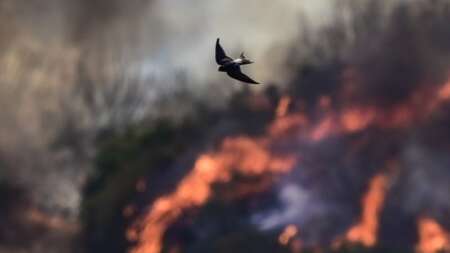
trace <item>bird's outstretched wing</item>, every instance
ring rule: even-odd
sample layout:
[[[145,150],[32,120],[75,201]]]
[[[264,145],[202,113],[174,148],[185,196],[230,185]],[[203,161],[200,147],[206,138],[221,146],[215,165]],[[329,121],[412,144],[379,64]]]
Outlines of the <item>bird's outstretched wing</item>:
[[[232,60],[231,58],[227,56],[224,50],[221,46],[219,42],[219,38],[217,38],[216,43],[215,54],[215,58],[218,65],[222,65]]]
[[[241,72],[241,70],[239,66],[237,66],[232,68],[226,73],[233,78],[243,82],[255,84],[259,84],[259,83],[253,80],[249,77]]]

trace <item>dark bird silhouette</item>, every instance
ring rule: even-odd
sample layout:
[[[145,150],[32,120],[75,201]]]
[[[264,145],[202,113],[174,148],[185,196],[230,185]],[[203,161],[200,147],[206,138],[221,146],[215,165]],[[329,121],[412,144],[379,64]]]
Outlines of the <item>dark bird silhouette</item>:
[[[245,57],[244,52],[242,52],[239,58],[233,59],[227,56],[224,50],[221,46],[219,42],[219,38],[217,38],[216,45],[215,53],[215,57],[216,61],[219,66],[218,71],[222,72],[226,72],[229,76],[240,81],[253,84],[260,84],[249,77],[243,73],[241,71],[240,65],[244,65],[254,63]]]

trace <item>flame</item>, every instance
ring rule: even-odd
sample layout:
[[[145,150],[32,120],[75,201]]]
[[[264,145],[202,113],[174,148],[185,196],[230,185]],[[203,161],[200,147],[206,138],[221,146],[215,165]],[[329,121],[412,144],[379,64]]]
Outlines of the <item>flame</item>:
[[[422,253],[433,253],[441,251],[446,252],[450,251],[450,233],[446,232],[435,220],[425,217],[419,218],[418,225],[419,241],[416,248],[417,252]]]
[[[379,213],[382,207],[385,198],[387,177],[383,174],[379,174],[374,177],[370,182],[369,189],[362,201],[363,208],[362,213],[361,221],[350,229],[347,233],[346,237],[348,241],[353,242],[359,242],[365,246],[370,247],[374,246],[377,240],[378,223]]]
[[[450,100],[450,82],[432,93],[435,99],[429,99],[429,93],[420,93],[416,96],[412,96],[411,101],[396,106],[388,110],[374,107],[353,105],[334,110],[331,106],[333,104],[330,97],[324,96],[320,99],[318,106],[322,116],[314,120],[303,112],[289,113],[288,107],[294,102],[291,98],[285,97],[281,99],[276,109],[276,119],[268,126],[266,137],[254,138],[242,136],[226,138],[217,151],[203,154],[199,156],[190,172],[181,181],[172,193],[158,198],[150,208],[146,215],[126,232],[127,238],[138,243],[129,253],[161,253],[163,237],[169,226],[174,223],[181,214],[187,210],[201,206],[209,200],[212,194],[212,185],[218,183],[227,183],[236,172],[249,176],[259,176],[267,174],[277,174],[290,172],[299,159],[299,155],[294,152],[290,155],[273,154],[270,149],[270,145],[277,140],[284,137],[301,141],[319,141],[332,135],[346,134],[365,130],[369,127],[392,128],[403,128],[418,120],[425,119],[429,113],[439,108],[440,105]],[[371,182],[367,193],[362,201],[363,207],[361,221],[349,230],[346,235],[347,240],[353,242],[360,242],[369,247],[375,245],[378,226],[378,216],[384,200],[387,177],[381,174],[374,177]],[[291,226],[286,233],[293,234]],[[280,239],[282,243],[290,240]]]
[[[246,137],[226,138],[219,151],[212,153],[201,155],[195,164],[192,170],[181,182],[173,193],[157,200],[144,220],[145,225],[139,234],[139,244],[130,252],[135,253],[157,253],[161,251],[162,247],[162,241],[164,233],[171,224],[179,217],[183,210],[199,206],[205,203],[212,194],[211,189],[212,184],[220,182],[225,182],[229,181],[234,173],[240,173],[252,176],[262,175],[264,173],[278,173],[285,172],[294,166],[295,159],[291,157],[274,156],[268,150],[268,143],[266,139],[251,139]],[[128,232],[130,238],[135,238],[136,232]]]
[[[289,97],[282,97],[277,107],[276,112],[276,116],[278,117],[282,117],[286,115],[288,111],[290,103],[291,103],[291,98]]]
[[[323,109],[329,109],[331,105],[331,98],[328,96],[321,96],[319,99],[319,107]]]
[[[298,113],[299,114],[290,115],[277,120],[273,122],[273,123],[269,128],[269,134],[273,136],[279,136],[293,132],[298,132],[300,128],[301,129],[307,127],[309,122],[308,121],[305,115]]]
[[[441,87],[438,91],[438,99],[441,100],[449,100],[450,98],[450,81],[449,81]]]
[[[335,128],[334,129],[335,126],[333,118],[330,116],[331,117],[327,117],[320,122],[317,128],[315,128],[311,135],[311,138],[316,141],[318,141],[329,135]]]
[[[373,122],[377,114],[375,109],[373,108],[350,108],[350,109],[345,110],[341,118],[341,124],[345,130],[346,129],[349,132],[353,132],[362,130],[366,128],[371,122]]]
[[[285,245],[286,245],[298,234],[298,230],[296,226],[294,225],[288,225],[284,230],[279,236],[278,240],[280,244]]]

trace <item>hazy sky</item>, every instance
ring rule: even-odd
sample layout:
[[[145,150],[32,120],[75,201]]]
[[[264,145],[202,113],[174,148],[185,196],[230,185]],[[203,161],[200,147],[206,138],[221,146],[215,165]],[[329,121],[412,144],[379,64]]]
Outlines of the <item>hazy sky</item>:
[[[237,56],[241,51],[245,51],[248,57],[256,61],[254,65],[246,67],[247,71],[253,75],[259,80],[264,81],[276,79],[266,71],[276,67],[283,47],[292,39],[298,36],[300,20],[300,12],[305,12],[307,17],[314,18],[314,24],[325,23],[330,9],[330,0],[324,1],[316,1],[308,0],[304,1],[290,0],[281,1],[259,0],[241,1],[237,0],[223,1],[214,1],[198,0],[190,1],[174,0],[164,1],[160,0],[153,4],[153,8],[163,27],[161,44],[150,58],[148,57],[148,68],[159,68],[163,66],[193,70],[195,77],[204,80],[210,78],[225,80],[220,74],[212,73],[216,68],[213,58],[215,38],[220,37],[225,50],[232,56]],[[150,31],[148,36],[153,37]]]

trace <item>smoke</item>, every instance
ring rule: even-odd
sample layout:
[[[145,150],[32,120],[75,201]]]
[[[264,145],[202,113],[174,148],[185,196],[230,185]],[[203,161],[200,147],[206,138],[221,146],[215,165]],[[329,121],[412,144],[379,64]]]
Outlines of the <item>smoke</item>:
[[[448,4],[444,1],[393,1],[388,4],[371,1],[299,1],[293,0],[278,2],[263,0],[214,2],[204,0],[188,1],[175,0],[131,1],[68,1],[48,0],[44,1],[2,0],[0,4],[0,47],[5,50],[0,51],[0,99],[1,107],[0,142],[1,176],[24,189],[32,205],[72,220],[78,219],[82,187],[91,170],[95,138],[103,129],[120,128],[149,116],[193,114],[191,103],[201,101],[211,106],[223,107],[230,95],[242,88],[217,72],[213,57],[215,38],[220,37],[227,52],[234,57],[243,50],[255,63],[245,70],[258,81],[286,86],[293,95],[307,102],[309,109],[324,95],[329,95],[338,107],[355,102],[389,108],[410,98],[418,88],[438,85],[448,78],[450,45]],[[298,171],[312,173],[307,177],[302,173],[278,188],[282,208],[255,218],[264,230],[290,223],[298,223],[309,228],[311,241],[322,240],[323,233],[327,233],[327,240],[352,221],[359,212],[354,200],[359,199],[367,181],[379,167],[392,150],[406,161],[402,172],[408,180],[398,180],[392,188],[392,192],[420,192],[421,201],[406,200],[407,213],[419,213],[426,205],[424,199],[433,202],[431,214],[445,221],[448,203],[445,199],[445,185],[439,184],[439,194],[432,198],[427,198],[436,189],[428,187],[436,177],[428,173],[446,174],[434,152],[398,140],[398,133],[388,133],[392,139],[383,139],[385,133],[376,132],[362,151],[351,156],[355,163],[332,165],[336,158],[347,153],[334,149],[323,149],[330,145],[347,151],[352,145],[352,140],[343,139],[311,148],[311,164],[329,156],[315,176],[317,167],[302,166]],[[339,226],[328,225],[318,226],[316,220],[335,220]],[[323,190],[324,184],[337,191],[330,197]],[[175,100],[181,92],[185,97],[184,101]],[[411,139],[408,132],[399,138]],[[387,209],[395,200],[387,200]],[[434,167],[429,173],[424,167]],[[437,146],[439,153],[445,149]]]
[[[296,1],[288,1],[281,3],[249,1],[244,3],[233,1],[222,3],[199,1],[189,3],[182,1],[76,1],[18,1],[2,0],[1,26],[3,51],[2,63],[2,89],[1,93],[3,106],[2,141],[6,158],[28,153],[31,157],[44,157],[53,142],[59,142],[67,132],[84,136],[77,149],[90,150],[89,143],[97,130],[152,115],[165,113],[149,109],[162,100],[166,100],[181,89],[192,95],[192,100],[203,100],[210,104],[223,104],[236,87],[224,85],[226,79],[217,73],[213,60],[214,40],[220,36],[231,56],[244,49],[250,57],[262,63],[249,70],[264,81],[276,73],[280,52],[273,52],[296,36],[298,30],[296,25],[300,11],[308,10],[317,13],[322,7],[310,0],[300,4]],[[33,168],[38,165],[52,171],[55,163],[71,164],[70,161],[51,162],[45,157],[43,161],[23,165],[15,164],[11,167],[29,167],[11,173],[17,175],[21,183],[39,178],[34,172],[45,177],[38,184],[50,191],[59,177],[51,173],[46,180],[48,174]],[[55,160],[74,160],[65,151],[58,151]],[[79,197],[65,196],[61,199],[71,199],[70,209],[75,210]],[[77,174],[77,186],[82,184],[85,172],[68,172]],[[70,186],[74,181],[60,183],[64,189]],[[67,174],[60,178],[71,178]],[[45,197],[47,202],[54,198]],[[284,77],[275,77],[280,81]]]
[[[243,50],[259,64],[249,68],[249,72],[262,81],[269,81],[283,57],[281,48],[290,40],[296,37],[298,14],[305,8],[316,12],[320,7],[313,1],[286,1],[282,3],[248,1],[244,3],[237,1],[222,2],[198,1],[187,3],[183,1],[70,1],[48,0],[44,1],[2,0],[0,5],[0,53],[0,98],[1,103],[0,146],[1,172],[2,180],[22,190],[26,198],[16,199],[26,208],[36,208],[51,220],[55,216],[67,222],[77,222],[81,197],[81,190],[91,171],[92,159],[95,153],[94,142],[100,132],[110,129],[118,129],[148,117],[157,117],[162,115],[181,116],[193,113],[190,104],[199,100],[211,106],[224,106],[229,96],[241,88],[217,73],[213,58],[215,38],[221,37],[229,55],[235,55]],[[36,244],[43,243],[35,250],[52,251],[51,241],[41,242],[36,239]],[[281,75],[271,80],[283,80]],[[12,225],[20,223],[20,216]]]
[[[279,204],[274,209],[254,215],[253,220],[261,229],[276,229],[292,224],[297,224],[302,232],[301,238],[307,246],[329,243],[354,223],[361,212],[360,201],[369,181],[377,171],[389,172],[392,177],[381,219],[380,238],[379,244],[389,247],[409,248],[417,240],[416,221],[419,216],[424,215],[436,218],[447,229],[450,206],[448,198],[449,188],[445,182],[449,179],[447,154],[449,138],[443,129],[448,125],[448,107],[437,112],[417,116],[424,119],[426,123],[414,120],[402,132],[386,129],[369,128],[360,133],[337,138],[299,150],[306,161],[276,187]],[[349,17],[344,12],[333,16],[337,19],[329,26],[325,26],[318,37],[300,38],[306,43],[297,46],[298,62],[289,59],[286,66],[291,66],[291,91],[302,103],[297,105],[313,115],[317,114],[316,108],[324,96],[329,98],[334,109],[352,106],[373,106],[393,111],[400,104],[413,102],[417,108],[425,105],[427,98],[420,91],[432,90],[448,82],[450,68],[449,53],[449,33],[443,29],[450,20],[449,5],[444,1],[417,1],[407,2],[399,1],[388,8],[377,1],[368,1],[360,10],[357,5],[349,5]],[[305,44],[313,47],[307,53],[302,53]],[[400,165],[391,168],[390,161],[399,161]],[[313,59],[307,66],[305,58]]]
[[[402,165],[401,169],[392,181],[392,186],[387,199],[386,205],[381,217],[381,230],[379,233],[381,242],[392,247],[405,248],[409,247],[411,241],[417,240],[417,234],[408,231],[408,228],[415,229],[417,225],[417,217],[431,217],[435,219],[445,228],[450,228],[449,219],[450,207],[450,203],[448,199],[449,187],[447,183],[450,178],[448,171],[449,161],[447,154],[449,137],[444,128],[448,127],[448,115],[444,114],[445,120],[439,118],[434,120],[426,126],[422,127],[413,132],[405,142],[404,148],[400,154],[400,158]],[[437,139],[432,136],[441,136]],[[400,237],[398,233],[402,233]]]
[[[300,4],[296,1],[285,1],[281,3],[275,3],[271,1],[265,1],[261,2],[253,1],[240,2],[236,1],[221,2],[199,1],[192,2],[178,1],[157,1],[154,6],[159,10],[161,22],[166,25],[161,39],[164,44],[164,50],[156,60],[163,58],[169,66],[178,67],[188,66],[189,72],[193,72],[194,78],[202,80],[209,78],[219,79],[210,73],[215,71],[213,59],[214,49],[214,42],[217,37],[222,38],[223,46],[231,56],[236,56],[242,51],[246,51],[249,57],[261,61],[259,65],[248,70],[258,69],[255,75],[262,74],[266,71],[271,72],[259,78],[263,79],[275,72],[270,69],[276,66],[276,53],[269,54],[269,50],[276,46],[280,46],[294,38],[297,33],[296,25],[300,11],[304,5],[309,5],[313,3]]]

